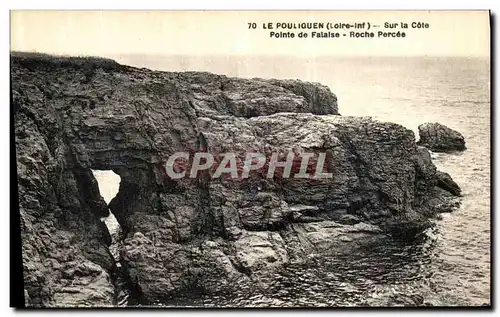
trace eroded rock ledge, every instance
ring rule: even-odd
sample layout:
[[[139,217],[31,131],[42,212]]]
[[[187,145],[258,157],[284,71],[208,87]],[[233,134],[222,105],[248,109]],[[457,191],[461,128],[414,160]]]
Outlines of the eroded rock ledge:
[[[25,289],[33,306],[96,305],[114,305],[114,292],[111,277],[116,267],[108,249],[109,235],[100,218],[108,213],[90,169],[112,170],[121,176],[120,190],[109,206],[126,232],[120,259],[141,304],[153,304],[187,292],[227,292],[244,285],[258,287],[261,276],[272,273],[292,261],[305,261],[310,254],[355,252],[356,247],[384,235],[410,239],[427,228],[430,218],[452,206],[452,194],[460,193],[458,185],[437,171],[427,150],[416,145],[413,132],[397,124],[377,122],[367,118],[343,117],[338,115],[336,98],[326,86],[294,80],[241,79],[199,72],[172,73],[133,68],[106,59],[64,58],[27,54],[13,54],[11,72],[22,236]],[[164,174],[163,159],[172,153],[202,146],[218,153],[251,149],[265,153],[287,149],[328,153],[327,164],[334,178],[319,180],[268,179],[256,176],[240,181],[208,178],[171,180]]]

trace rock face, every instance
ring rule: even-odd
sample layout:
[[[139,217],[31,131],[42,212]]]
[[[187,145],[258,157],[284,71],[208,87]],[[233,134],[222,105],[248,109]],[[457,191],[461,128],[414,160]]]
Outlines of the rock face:
[[[447,152],[462,151],[466,150],[465,141],[463,136],[458,132],[438,123],[425,123],[418,127],[420,139],[417,144],[425,147],[434,152]]]
[[[310,254],[355,252],[356,248],[385,235],[410,239],[428,226],[430,218],[450,207],[458,186],[437,171],[427,149],[416,146],[413,132],[397,124],[377,122],[367,118],[344,117],[338,116],[336,98],[325,86],[303,82],[256,79],[247,80],[196,72],[177,73],[159,72],[123,66],[112,61],[99,59],[57,58],[41,55],[13,55],[11,70],[22,238],[25,290],[33,306],[84,305],[111,305],[115,303],[112,277],[117,268],[108,249],[110,235],[99,218],[107,215],[107,207],[99,193],[91,169],[112,170],[121,177],[120,190],[109,206],[126,233],[121,250],[121,269],[125,270],[139,304],[156,304],[184,294],[230,292],[242,287],[266,287],[259,284],[261,279],[291,262],[304,261]],[[317,179],[267,178],[257,171],[245,179],[215,178],[204,172],[197,178],[170,179],[165,172],[165,159],[175,152],[191,150],[223,153],[234,152],[240,160],[250,151],[269,156],[273,153],[326,153],[325,167],[333,178]]]

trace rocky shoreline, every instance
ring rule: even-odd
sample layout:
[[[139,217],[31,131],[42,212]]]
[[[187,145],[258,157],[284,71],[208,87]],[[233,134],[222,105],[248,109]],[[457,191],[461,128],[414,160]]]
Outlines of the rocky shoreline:
[[[424,231],[439,213],[451,211],[459,205],[460,188],[448,174],[436,170],[427,148],[417,145],[413,132],[398,124],[376,121],[369,118],[340,116],[336,97],[326,86],[297,80],[241,79],[200,72],[162,72],[125,66],[107,59],[62,57],[23,53],[11,53],[11,72],[23,255],[24,285],[28,306],[40,307],[73,306],[113,306],[119,303],[117,285],[128,290],[128,304],[155,305],[184,294],[229,292],[244,285],[259,287],[273,273],[292,263],[304,262],[312,256],[343,254],[386,236],[410,241]],[[291,149],[327,153],[327,167],[334,177],[328,179],[300,180],[277,178],[268,179],[257,174],[239,181],[207,177],[173,180],[165,176],[164,159],[170,154],[187,149],[208,150],[218,153],[233,151],[242,155],[250,149],[265,154]],[[121,177],[120,190],[108,206],[101,197],[91,169],[112,170]],[[111,209],[124,232],[117,264],[109,249],[111,237],[101,218],[108,216]]]

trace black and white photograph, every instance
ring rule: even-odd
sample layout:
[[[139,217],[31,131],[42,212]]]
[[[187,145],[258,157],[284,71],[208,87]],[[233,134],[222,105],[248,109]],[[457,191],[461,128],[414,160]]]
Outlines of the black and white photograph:
[[[492,244],[491,157],[492,149],[491,60],[491,11],[485,10],[368,11],[331,10],[285,11],[217,10],[14,10],[10,11],[11,220],[11,246],[20,257],[11,259],[11,280],[19,289],[15,308],[381,308],[492,307]]]

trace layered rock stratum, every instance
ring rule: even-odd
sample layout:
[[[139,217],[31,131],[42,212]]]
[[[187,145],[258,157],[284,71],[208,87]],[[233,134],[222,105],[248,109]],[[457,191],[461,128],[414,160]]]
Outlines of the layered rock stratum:
[[[326,86],[294,80],[240,79],[200,72],[164,72],[128,67],[107,59],[58,57],[37,54],[13,53],[11,57],[11,79],[15,132],[25,294],[31,306],[110,306],[116,304],[116,274],[124,275],[134,304],[154,305],[184,294],[229,292],[242,287],[263,287],[261,280],[293,262],[303,262],[313,255],[346,253],[383,236],[410,240],[427,228],[431,219],[440,212],[452,210],[457,205],[453,195],[460,195],[460,189],[449,176],[437,171],[426,148],[416,146],[414,132],[398,124],[381,122],[362,117],[343,117],[338,114],[337,98]],[[326,153],[326,168],[334,177],[326,179],[267,178],[256,172],[246,179],[213,178],[206,174],[198,178],[169,179],[164,170],[165,157],[188,149],[218,153],[233,152],[242,156],[249,150],[265,154],[288,151]],[[92,170],[112,170],[121,177],[119,192],[108,206],[124,230],[118,267],[109,250],[110,235],[101,218],[109,215],[108,207],[100,195]]]

